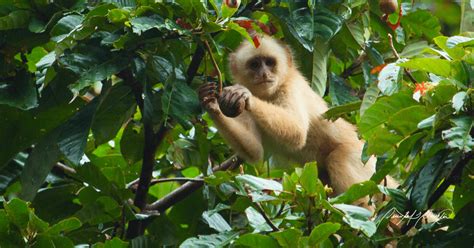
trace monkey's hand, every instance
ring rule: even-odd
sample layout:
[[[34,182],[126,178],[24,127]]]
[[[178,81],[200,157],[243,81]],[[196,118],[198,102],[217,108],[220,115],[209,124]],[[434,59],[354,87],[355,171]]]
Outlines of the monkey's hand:
[[[208,83],[200,86],[198,90],[198,93],[201,105],[203,106],[205,110],[209,112],[211,114],[216,114],[220,113],[219,105],[217,101],[217,85],[214,83]]]
[[[249,104],[249,100],[252,94],[248,89],[240,85],[229,86],[224,88],[218,100],[220,108],[223,114],[229,117],[236,117],[242,113],[244,109],[248,109]]]

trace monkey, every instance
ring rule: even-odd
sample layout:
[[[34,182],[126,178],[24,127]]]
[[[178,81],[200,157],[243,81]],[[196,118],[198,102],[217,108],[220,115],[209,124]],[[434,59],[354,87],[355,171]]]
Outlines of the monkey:
[[[243,42],[234,52],[229,55],[230,72],[235,83],[231,86],[223,88],[221,95],[217,96],[215,84],[205,84],[199,90],[199,95],[202,106],[208,112],[220,134],[236,153],[249,163],[255,163],[263,160],[264,152],[274,156],[285,163],[294,163],[303,165],[308,162],[316,161],[323,175],[327,175],[326,181],[332,188],[335,195],[343,193],[354,184],[369,180],[375,172],[375,157],[370,158],[366,164],[362,164],[361,157],[364,144],[358,137],[355,126],[340,118],[333,122],[322,117],[328,109],[326,102],[317,94],[313,91],[308,82],[295,65],[291,50],[285,45],[269,36],[261,36],[260,45],[257,49],[251,42]]]

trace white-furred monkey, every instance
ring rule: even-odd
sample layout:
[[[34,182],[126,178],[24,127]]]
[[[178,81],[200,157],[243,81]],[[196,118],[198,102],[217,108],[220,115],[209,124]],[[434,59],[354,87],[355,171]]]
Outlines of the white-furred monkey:
[[[263,36],[259,47],[255,48],[253,44],[245,41],[230,57],[230,66],[235,85],[224,88],[222,94],[217,98],[215,85],[209,84],[202,86],[199,93],[202,104],[214,121],[218,130],[223,137],[237,153],[241,157],[249,162],[256,162],[262,160],[264,152],[301,164],[312,161],[317,161],[319,167],[327,174],[330,186],[334,189],[334,194],[339,194],[345,191],[353,184],[368,180],[375,171],[375,158],[370,159],[365,166],[361,161],[363,143],[359,140],[354,126],[342,119],[332,122],[324,119],[322,115],[328,108],[324,100],[313,91],[306,80],[294,65],[291,53],[288,48],[271,37]],[[235,112],[243,103],[246,109],[235,118],[226,117],[223,112]],[[360,202],[366,206],[367,201]]]

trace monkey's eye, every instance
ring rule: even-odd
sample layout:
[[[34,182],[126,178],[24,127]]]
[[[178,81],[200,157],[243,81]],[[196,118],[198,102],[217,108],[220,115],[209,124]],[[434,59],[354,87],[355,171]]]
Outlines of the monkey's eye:
[[[266,58],[265,60],[265,64],[269,67],[274,67],[276,64],[276,62],[274,58]]]
[[[260,63],[256,60],[252,60],[251,62],[250,60],[249,67],[252,69],[258,69],[260,67]]]

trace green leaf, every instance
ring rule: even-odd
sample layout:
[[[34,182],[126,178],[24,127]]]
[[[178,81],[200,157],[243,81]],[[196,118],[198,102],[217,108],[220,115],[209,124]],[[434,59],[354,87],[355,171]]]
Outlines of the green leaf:
[[[465,206],[474,201],[474,179],[470,173],[474,168],[474,163],[471,162],[463,171],[463,174],[459,185],[456,185],[456,186],[453,193],[453,206],[456,213],[457,213]]]
[[[356,206],[351,205],[339,204],[335,204],[334,207],[342,211],[345,215],[343,221],[353,228],[361,231],[368,237],[372,237],[375,233],[377,228],[374,222],[367,220],[373,215],[370,211],[364,208]]]
[[[312,230],[310,235],[308,244],[311,246],[315,246],[319,244],[323,241],[329,238],[329,236],[335,233],[340,229],[341,225],[338,223],[327,222],[318,225]]]
[[[397,67],[397,62],[393,63],[390,63],[385,66],[379,74],[378,77],[378,87],[382,93],[382,94],[390,96],[391,95],[399,91],[401,87],[402,70],[398,65]]]
[[[70,14],[72,15],[63,16],[65,17],[61,18],[51,30],[50,33],[51,37],[66,35],[69,33],[81,24],[84,19],[83,16],[75,14]]]
[[[202,216],[204,220],[209,226],[210,227],[217,231],[221,233],[224,232],[231,231],[232,229],[224,218],[218,213],[210,213],[209,211],[205,211],[202,215]]]
[[[37,92],[36,88],[35,83],[29,72],[25,70],[21,70],[13,77],[8,78],[7,82],[0,82],[0,104],[4,104],[25,110],[27,110],[38,106]]]
[[[369,139],[376,129],[378,127],[382,125],[389,120],[390,117],[399,111],[410,106],[419,104],[414,100],[412,98],[410,94],[404,92],[400,92],[393,95],[389,97],[384,97],[379,99],[379,100],[366,110],[360,121],[358,125],[359,130],[364,138]]]
[[[403,136],[396,134],[394,131],[390,130],[383,126],[378,126],[372,130],[371,135],[367,138],[368,144],[367,153],[370,154],[382,155],[391,149],[395,148],[397,143],[403,139]]]
[[[240,237],[236,240],[236,244],[248,247],[279,247],[278,244],[276,240],[269,236],[256,233],[248,233]]]
[[[129,120],[136,108],[135,99],[131,88],[122,84],[116,84],[108,91],[105,94],[97,109],[92,125],[92,130],[94,134],[96,146],[97,145],[104,143],[114,138],[116,134],[125,122]]]
[[[19,228],[23,230],[27,228],[29,220],[30,220],[30,210],[26,202],[16,198],[14,198],[8,202],[4,202],[4,207],[10,221],[11,222]]]
[[[458,46],[462,47],[467,46],[473,46],[474,44],[474,38],[465,37],[461,36],[453,36],[448,38],[446,44],[448,48],[452,48]]]
[[[465,104],[468,99],[467,94],[465,91],[462,91],[455,94],[452,99],[452,105],[456,112],[460,112],[463,108]]]
[[[151,29],[155,28],[161,31],[172,31],[181,34],[189,33],[189,31],[180,27],[174,22],[168,19],[164,19],[164,18],[158,15],[151,16],[145,16],[133,18],[130,23],[131,23],[133,32],[139,35]]]
[[[474,122],[474,118],[471,116],[462,116],[454,118],[451,120],[454,125],[455,126],[447,130],[442,131],[442,139],[448,141],[448,145],[449,147],[458,149],[466,153],[472,151],[474,147],[474,138],[470,135]]]
[[[449,77],[450,75],[451,69],[451,65],[449,61],[441,59],[429,58],[415,58],[406,62],[400,63],[397,65],[407,68],[411,69],[420,70],[436,74],[437,75],[445,77]]]
[[[433,39],[437,46],[439,47],[448,54],[451,58],[460,60],[465,55],[465,51],[463,48],[459,47],[455,47],[449,48],[447,45],[447,43],[448,37],[444,36],[440,36]],[[443,52],[438,52],[442,55],[445,56],[445,52],[443,55]]]
[[[4,194],[5,190],[14,182],[15,182],[20,175],[21,175],[26,159],[29,155],[27,153],[21,152],[20,152],[5,166],[0,170],[0,194]]]
[[[290,228],[282,231],[269,233],[271,236],[276,239],[279,245],[283,247],[294,247],[294,245],[298,243],[299,240],[303,235],[302,231],[298,229]]]
[[[324,96],[327,86],[327,61],[329,54],[329,45],[321,39],[316,39],[313,52],[313,62],[312,75],[311,86],[316,93],[321,96]]]
[[[141,160],[142,160],[143,154],[144,144],[144,140],[143,127],[131,120],[127,125],[122,135],[120,142],[120,149],[123,156],[127,163],[131,165]]]
[[[86,145],[89,132],[96,110],[98,103],[98,98],[96,98],[83,108],[76,114],[65,123],[59,135],[58,141],[58,145],[60,150],[71,162],[78,165],[83,156]]]
[[[79,80],[74,84],[69,86],[76,95],[82,89],[91,85],[95,82],[103,80],[119,72],[129,65],[128,59],[124,58],[124,54],[118,53],[111,53],[99,47],[81,45],[72,53],[68,52],[58,60],[66,68],[77,74]]]
[[[61,129],[59,128],[54,130],[45,136],[38,142],[26,161],[25,167],[22,172],[20,181],[22,186],[20,197],[25,200],[32,201],[51,170],[56,163],[60,158],[61,154],[57,143],[59,135]]]
[[[330,203],[345,203],[349,204],[352,203],[357,200],[368,195],[372,195],[379,192],[379,190],[377,184],[373,181],[366,181],[364,182],[355,184],[350,187],[347,191],[342,194],[341,194],[334,198],[330,199]]]
[[[7,30],[23,28],[28,26],[28,23],[31,15],[30,11],[26,10],[14,10],[9,13],[5,16],[1,16],[0,19],[0,31]]]
[[[401,20],[401,24],[406,31],[407,32],[413,34],[418,37],[424,36],[431,40],[442,33],[440,33],[441,28],[438,19],[431,14],[428,10],[416,10],[418,11],[411,12],[404,16]]]
[[[79,219],[73,217],[71,218],[64,219],[49,228],[46,232],[47,233],[51,235],[59,234],[62,232],[67,232],[80,228],[82,225]]]
[[[360,109],[362,101],[357,101],[355,102],[349,103],[342,105],[334,107],[333,107],[328,110],[323,114],[324,118],[332,120],[336,120],[337,119],[345,114],[355,111]]]
[[[311,162],[313,163],[307,163],[304,167],[301,175],[299,180],[301,185],[307,194],[311,196],[314,196],[321,192],[321,189],[318,184],[318,170],[317,166],[315,162]]]
[[[432,113],[427,107],[420,105],[415,105],[403,109],[392,115],[388,120],[387,125],[389,129],[395,130],[398,134],[403,136],[407,136],[418,129],[417,125],[420,122],[432,114]]]
[[[364,115],[366,110],[375,103],[378,97],[380,91],[376,83],[373,83],[367,88],[363,98],[362,102],[360,106],[360,116],[362,116]]]
[[[445,162],[445,157],[443,152],[438,152],[435,156],[431,157],[418,174],[416,179],[414,182],[414,187],[410,195],[410,199],[413,205],[417,210],[422,211],[426,209],[429,198],[431,194],[436,188],[437,185],[441,180],[440,174],[443,169],[443,165]]]
[[[333,73],[331,73],[330,78],[329,97],[330,95],[331,99],[332,106],[336,106],[351,103],[359,100],[360,99],[354,95],[356,94],[352,92],[352,90],[343,78],[338,76]]]
[[[279,183],[275,181],[254,176],[250,175],[239,175],[235,177],[236,181],[240,181],[239,182],[248,184],[250,187],[256,190],[270,190],[278,192],[282,192],[282,185]]]
[[[180,123],[184,128],[188,129],[192,127],[192,125],[189,120],[198,113],[200,112],[200,104],[197,95],[196,91],[187,85],[184,81],[180,80],[176,80],[176,81],[168,83],[161,99],[162,107],[166,117],[168,114]]]
[[[250,226],[254,229],[254,232],[265,232],[272,231],[272,229],[268,224],[263,216],[256,210],[252,207],[248,207],[245,211],[246,216]]]
[[[224,247],[237,237],[238,237],[239,233],[237,232],[228,232],[226,233],[215,234],[205,235],[200,235],[199,234],[197,238],[194,237],[186,239],[179,247],[182,248],[206,247]]]
[[[107,16],[108,20],[113,23],[122,23],[128,20],[129,16],[129,12],[127,11],[128,10],[116,8],[118,9],[113,9],[108,11]]]
[[[428,42],[426,41],[418,41],[416,42],[407,44],[399,55],[403,58],[408,58],[412,57],[419,56],[424,50],[429,48]]]

